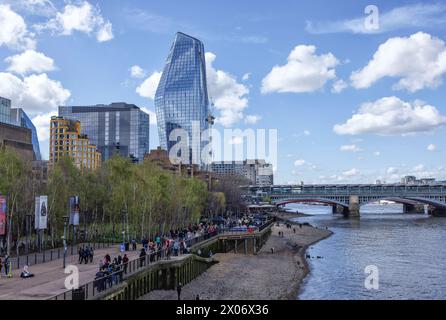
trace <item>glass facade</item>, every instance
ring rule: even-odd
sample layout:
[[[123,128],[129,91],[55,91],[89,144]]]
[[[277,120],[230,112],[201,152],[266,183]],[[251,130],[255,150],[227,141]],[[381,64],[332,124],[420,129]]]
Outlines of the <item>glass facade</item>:
[[[161,147],[166,150],[170,150],[173,145],[177,143],[176,141],[169,141],[169,136],[172,130],[179,128],[185,129],[188,134],[188,143],[190,159],[192,159],[194,154],[199,156],[206,142],[202,142],[192,146],[192,124],[199,125],[200,133],[208,128],[209,104],[206,79],[205,54],[203,43],[197,39],[182,33],[177,33],[169,53],[155,96],[155,106],[157,117],[159,136]]]
[[[76,120],[80,121],[82,126],[81,130],[82,134],[88,135],[89,139],[92,144],[97,146],[98,151],[102,154],[102,160],[105,161],[115,154],[119,154],[124,157],[130,157],[136,162],[142,162],[144,158],[144,154],[149,151],[149,131],[150,123],[149,115],[140,110],[136,105],[123,103],[113,103],[109,105],[79,106],[59,106],[59,115],[67,119]]]
[[[33,149],[34,150],[35,160],[41,160],[41,156],[39,142],[38,138],[37,131],[34,125],[23,109],[19,108],[13,108],[15,109],[11,109],[10,117],[11,121],[12,124],[30,129],[31,130]]]
[[[0,122],[10,124],[10,116],[11,104],[11,100],[1,97],[0,98]]]

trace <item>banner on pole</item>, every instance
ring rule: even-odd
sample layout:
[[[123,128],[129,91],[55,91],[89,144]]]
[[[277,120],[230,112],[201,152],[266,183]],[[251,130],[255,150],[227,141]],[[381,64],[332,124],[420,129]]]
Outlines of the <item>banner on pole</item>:
[[[47,223],[48,205],[47,207],[48,197],[46,196],[39,196],[34,199],[36,200],[35,207],[35,229],[41,230],[46,229],[47,229]]]
[[[76,226],[79,225],[79,219],[80,205],[79,196],[71,196],[69,200],[70,213],[69,224],[72,225]]]
[[[0,236],[2,236],[6,235],[6,226],[7,204],[7,200],[6,196],[4,196],[0,195]]]

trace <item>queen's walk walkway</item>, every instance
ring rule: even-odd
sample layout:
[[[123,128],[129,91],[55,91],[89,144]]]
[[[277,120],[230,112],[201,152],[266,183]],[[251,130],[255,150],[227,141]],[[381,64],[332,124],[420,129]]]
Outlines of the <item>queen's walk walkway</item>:
[[[65,280],[68,275],[64,273],[63,264],[63,258],[59,258],[51,261],[30,266],[30,272],[34,274],[34,277],[25,279],[19,278],[23,269],[13,269],[13,278],[7,278],[4,273],[4,268],[1,275],[0,282],[0,299],[5,300],[30,299],[46,299],[66,291],[65,284]],[[78,255],[71,255],[66,258],[66,266],[71,265],[77,266],[79,271],[79,286],[93,279],[98,269],[100,262],[107,253],[113,258],[119,255],[124,256],[119,250],[120,245],[113,245],[107,248],[95,249],[93,263],[83,264],[78,264]],[[126,252],[130,259],[135,259],[140,251],[136,251],[130,251]]]

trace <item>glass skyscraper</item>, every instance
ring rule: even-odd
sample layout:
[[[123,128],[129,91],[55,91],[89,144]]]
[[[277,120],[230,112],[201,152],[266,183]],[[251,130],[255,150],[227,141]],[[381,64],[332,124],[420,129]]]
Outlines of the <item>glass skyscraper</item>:
[[[39,142],[36,128],[30,119],[24,111],[23,109],[19,108],[12,108],[10,114],[11,124],[18,126],[27,128],[31,130],[32,141],[35,158],[35,160],[41,160],[41,156]]]
[[[208,128],[209,104],[206,79],[205,54],[203,43],[199,40],[183,33],[178,32],[171,47],[155,96],[155,106],[157,118],[160,143],[162,148],[169,151],[178,141],[169,141],[169,136],[172,130],[179,128],[184,129],[188,135],[189,161],[193,159],[193,154],[200,155],[203,148],[207,143],[203,142],[193,145],[192,142],[192,124],[199,125],[199,133]]]
[[[142,162],[144,158],[144,154],[149,151],[149,125],[150,127],[149,115],[144,112],[134,104],[118,103],[113,103],[109,105],[77,106],[59,106],[59,116],[72,120],[78,120],[81,124],[81,133],[87,135],[91,144],[95,145],[102,156],[103,162],[116,154],[126,157],[132,158],[134,162]]]
[[[10,116],[11,104],[11,100],[1,97],[0,98],[0,122],[9,124],[10,122]]]

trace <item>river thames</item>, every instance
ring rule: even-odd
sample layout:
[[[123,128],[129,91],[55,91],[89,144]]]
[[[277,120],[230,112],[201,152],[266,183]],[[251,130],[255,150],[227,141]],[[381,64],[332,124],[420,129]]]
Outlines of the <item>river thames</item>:
[[[329,229],[335,233],[330,237],[310,247],[307,252],[312,258],[308,259],[311,270],[302,285],[297,299],[446,299],[446,218],[437,218],[422,214],[402,214],[402,205],[395,204],[381,205],[369,205],[362,208],[360,219],[344,219],[341,215],[332,216],[331,207],[323,206],[292,204],[287,207],[313,216],[295,219],[299,222],[308,222],[317,227]],[[377,266],[379,273],[379,289],[368,290],[365,286],[366,277],[365,268],[370,265]]]

